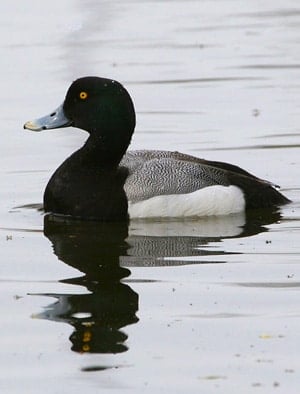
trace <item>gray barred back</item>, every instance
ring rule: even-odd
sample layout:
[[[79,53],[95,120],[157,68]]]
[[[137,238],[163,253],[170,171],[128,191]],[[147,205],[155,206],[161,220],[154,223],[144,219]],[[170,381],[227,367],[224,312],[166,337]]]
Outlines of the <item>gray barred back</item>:
[[[136,202],[144,200],[159,195],[169,195],[190,193],[203,188],[214,185],[219,185],[228,186],[229,182],[226,174],[227,171],[212,166],[206,165],[204,160],[177,152],[161,151],[137,150],[139,151],[128,151],[123,158],[120,165],[128,168],[129,174],[124,187],[129,201]]]

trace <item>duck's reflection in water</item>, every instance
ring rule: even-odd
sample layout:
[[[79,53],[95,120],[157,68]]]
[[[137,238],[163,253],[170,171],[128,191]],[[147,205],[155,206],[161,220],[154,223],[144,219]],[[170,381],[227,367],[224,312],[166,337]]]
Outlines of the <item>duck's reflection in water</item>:
[[[281,216],[278,210],[259,210],[250,212],[224,216],[209,217],[191,220],[141,220],[131,221],[129,227],[129,236],[127,240],[129,247],[127,254],[120,257],[120,265],[125,267],[142,266],[170,266],[190,264],[214,264],[224,262],[224,258],[219,260],[217,256],[235,254],[235,252],[230,252],[225,249],[222,240],[228,238],[239,238],[251,236],[268,230],[265,226],[280,220]],[[218,247],[211,248],[211,243],[219,243]],[[215,259],[207,259],[207,256],[215,256]]]
[[[214,262],[218,262],[217,255],[231,254],[220,248],[211,251],[207,246],[212,242],[219,242],[225,238],[235,238],[253,235],[268,230],[263,226],[280,220],[280,215],[276,212],[257,213],[253,215],[238,215],[198,220],[134,221],[130,222],[129,233],[127,223],[103,223],[72,221],[52,216],[45,216],[44,233],[53,244],[54,252],[60,260],[85,274],[80,277],[62,280],[61,282],[83,286],[89,291],[84,294],[43,294],[57,299],[37,317],[68,323],[74,327],[74,331],[70,338],[73,350],[78,352],[119,353],[127,350],[126,342],[127,336],[121,329],[126,326],[137,322],[138,294],[121,280],[131,275],[127,267],[142,266],[158,266],[206,263],[205,256],[212,255],[217,256]]]
[[[89,292],[85,294],[46,294],[49,296],[54,297],[58,300],[49,306],[37,317],[68,323],[74,327],[74,331],[70,338],[72,345],[72,350],[79,352],[114,353],[123,352],[127,350],[125,343],[127,336],[120,328],[137,322],[138,296],[129,286],[121,282],[121,279],[130,275],[130,270],[119,266],[119,256],[125,254],[128,247],[126,240],[128,228],[127,224],[103,224],[88,222],[66,221],[46,215],[44,223],[44,233],[53,244],[54,252],[60,260],[84,273],[84,276],[65,280],[62,282],[84,286]]]

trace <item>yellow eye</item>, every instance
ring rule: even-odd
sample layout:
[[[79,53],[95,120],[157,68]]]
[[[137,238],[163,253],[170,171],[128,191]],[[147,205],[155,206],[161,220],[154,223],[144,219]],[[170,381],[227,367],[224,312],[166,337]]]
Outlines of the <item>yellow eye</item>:
[[[80,99],[84,100],[87,99],[88,95],[88,93],[84,91],[81,91],[79,95]]]

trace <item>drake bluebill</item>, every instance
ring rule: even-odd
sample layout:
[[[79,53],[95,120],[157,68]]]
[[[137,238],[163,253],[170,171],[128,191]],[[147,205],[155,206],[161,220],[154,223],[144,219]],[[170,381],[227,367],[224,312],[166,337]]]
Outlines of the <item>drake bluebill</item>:
[[[45,190],[44,197],[44,211],[81,218],[105,221],[127,220],[129,212],[130,218],[165,217],[185,217],[233,214],[248,209],[272,208],[290,202],[270,182],[260,179],[235,165],[216,161],[210,161],[177,152],[153,150],[126,151],[130,143],[135,126],[135,110],[131,97],[125,88],[117,81],[98,77],[83,77],[73,82],[68,90],[63,104],[50,114],[41,118],[25,123],[24,128],[37,131],[73,126],[87,131],[89,135],[84,145],[65,160],[52,176]]]

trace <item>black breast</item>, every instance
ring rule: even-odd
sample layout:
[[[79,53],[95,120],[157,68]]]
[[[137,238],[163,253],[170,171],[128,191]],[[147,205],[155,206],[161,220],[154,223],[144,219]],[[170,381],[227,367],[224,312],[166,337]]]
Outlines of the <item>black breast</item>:
[[[128,207],[127,198],[123,188],[128,173],[125,167],[118,167],[106,169],[85,165],[74,157],[75,153],[62,164],[56,171],[51,178],[46,188],[44,195],[44,211],[86,219],[106,221],[123,221],[128,219]]]

